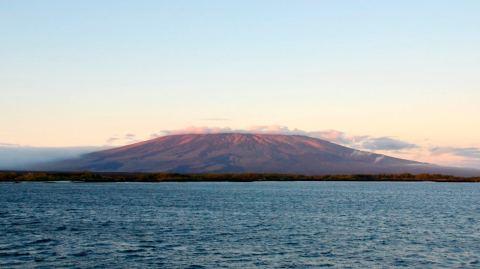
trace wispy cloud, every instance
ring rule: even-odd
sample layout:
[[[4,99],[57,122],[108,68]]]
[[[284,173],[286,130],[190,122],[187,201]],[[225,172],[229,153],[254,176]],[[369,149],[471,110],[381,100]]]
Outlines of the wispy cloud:
[[[430,151],[433,156],[437,156],[445,154],[450,154],[456,156],[467,157],[469,158],[480,159],[480,148],[471,147],[467,148],[446,147],[436,147],[431,149],[430,150]]]
[[[136,135],[131,133],[128,133],[123,136],[115,135],[110,138],[106,140],[106,145],[113,145],[111,144],[120,145],[132,144],[135,143],[143,141],[136,138],[138,137]]]
[[[149,139],[154,139],[160,137],[161,135],[154,133],[149,136],[151,138]]]
[[[127,144],[131,144],[143,141],[138,139],[137,139],[135,134],[134,134],[128,133],[130,134],[126,134],[124,138],[124,142]]]
[[[125,137],[125,139],[133,139],[137,136],[134,134],[128,133],[130,134],[126,134]]]
[[[111,144],[116,141],[121,139],[117,137],[112,137],[106,140],[106,144]]]
[[[382,155],[382,156],[377,157],[374,162],[374,163],[378,163],[379,162],[386,157]]]

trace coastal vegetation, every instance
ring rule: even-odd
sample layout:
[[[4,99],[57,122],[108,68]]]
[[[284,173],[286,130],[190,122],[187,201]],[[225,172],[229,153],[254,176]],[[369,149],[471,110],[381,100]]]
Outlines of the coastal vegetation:
[[[191,174],[169,173],[118,173],[100,172],[96,173],[84,171],[82,172],[0,172],[0,181],[5,182],[37,181],[42,182],[68,181],[75,182],[227,182],[279,181],[422,181],[445,182],[480,182],[480,177],[461,177],[448,175],[434,174],[412,174],[408,173],[398,174],[363,174],[341,175],[318,175],[314,176],[286,174],[264,174],[256,173],[230,174]]]

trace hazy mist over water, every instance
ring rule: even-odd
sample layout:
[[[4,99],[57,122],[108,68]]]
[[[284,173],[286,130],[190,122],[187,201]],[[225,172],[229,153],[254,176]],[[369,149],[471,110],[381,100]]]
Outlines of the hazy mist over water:
[[[53,147],[0,147],[0,170],[25,170],[31,169],[33,165],[48,162],[61,160],[78,158],[84,154],[85,154],[110,148],[112,147],[96,147],[94,146],[90,147],[87,146],[83,147],[63,147],[59,148]]]
[[[326,267],[341,268],[404,267],[427,268],[479,267],[480,247],[480,200],[478,184],[381,182],[369,183],[337,182],[259,182],[255,183],[130,183],[105,184],[43,183],[0,184],[0,227],[0,268],[40,267],[45,268],[218,268],[222,267],[253,268],[311,268]]]

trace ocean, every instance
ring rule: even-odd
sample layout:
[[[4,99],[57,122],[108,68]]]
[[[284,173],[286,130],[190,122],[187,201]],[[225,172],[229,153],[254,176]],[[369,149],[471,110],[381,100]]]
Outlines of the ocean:
[[[296,182],[206,183],[72,183],[68,182],[46,183],[0,183],[0,268],[320,268],[388,268],[403,267],[426,268],[480,268],[480,184],[467,183],[395,182]]]

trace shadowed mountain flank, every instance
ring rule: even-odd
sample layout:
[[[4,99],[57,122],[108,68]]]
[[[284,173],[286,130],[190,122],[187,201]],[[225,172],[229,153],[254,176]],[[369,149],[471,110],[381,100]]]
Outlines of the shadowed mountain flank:
[[[416,173],[446,173],[464,176],[471,173],[464,174],[461,169],[443,167],[421,163],[353,149],[310,137],[295,135],[237,134],[187,134],[166,136],[122,147],[87,154],[78,159],[46,164],[39,168],[44,170],[73,171],[85,170],[94,171],[133,172],[168,172],[191,173],[277,173],[315,175],[330,174]]]

